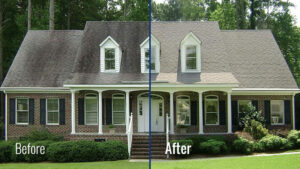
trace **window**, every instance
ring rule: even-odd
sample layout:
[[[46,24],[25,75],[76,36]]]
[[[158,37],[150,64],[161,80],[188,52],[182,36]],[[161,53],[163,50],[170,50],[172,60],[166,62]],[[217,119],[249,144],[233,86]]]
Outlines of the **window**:
[[[190,105],[190,97],[188,96],[179,96],[177,97],[176,108],[176,115],[177,125],[190,125],[191,121],[190,116],[191,118]]]
[[[47,99],[47,124],[59,124],[59,99],[55,98],[51,98]]]
[[[149,37],[140,45],[141,51],[141,72],[144,73],[149,73],[149,69],[151,69],[151,73],[159,73],[160,67],[160,59],[159,61],[160,53],[160,43],[152,34],[151,37],[151,63],[149,63],[150,58],[149,45]]]
[[[139,100],[139,115],[143,115],[143,104],[142,100]]]
[[[16,99],[17,104],[16,107],[17,112],[16,115],[16,123],[19,124],[28,124],[29,122],[29,100],[26,98],[20,98]]]
[[[187,46],[186,49],[186,69],[189,70],[196,70],[197,66],[196,50],[196,46],[192,45],[194,46]]]
[[[214,96],[213,95],[209,96],[206,96],[205,99],[205,124],[208,125],[218,125],[219,123],[219,103],[218,96]]]
[[[113,97],[112,102],[113,118],[113,124],[125,124],[125,98],[124,94],[114,94]]]
[[[88,125],[97,125],[98,123],[98,105],[97,101],[98,103],[97,95],[93,94],[87,94],[85,98],[85,124]]]
[[[284,124],[284,101],[282,100],[272,100],[271,103],[271,124],[273,125]]]
[[[114,70],[115,68],[115,49],[113,48],[106,48],[105,51],[105,70]]]
[[[182,72],[188,73],[191,72],[197,72],[195,73],[201,72],[201,41],[191,32],[182,40],[180,49],[181,57],[181,68]]]
[[[251,100],[239,100],[238,103],[239,104],[238,109],[238,117],[241,118],[242,118],[242,114],[240,113],[246,112],[247,109],[249,105],[253,105],[252,104]]]
[[[115,73],[120,71],[121,60],[121,56],[122,52],[119,45],[112,37],[108,36],[100,45],[100,68],[101,72]]]
[[[149,63],[150,59],[149,57],[150,53],[149,52],[149,48],[145,48],[145,66],[146,64],[145,68],[145,72],[149,71],[150,66],[152,71],[153,71],[157,70],[155,68],[155,61],[156,63],[155,58],[156,60],[155,46],[152,46],[151,49],[151,63],[149,66],[150,61]]]

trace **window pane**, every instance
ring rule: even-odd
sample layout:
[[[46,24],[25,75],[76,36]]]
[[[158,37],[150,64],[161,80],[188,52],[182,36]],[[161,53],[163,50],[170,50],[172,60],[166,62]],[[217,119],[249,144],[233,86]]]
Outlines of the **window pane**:
[[[271,120],[272,124],[282,124],[284,123],[283,119],[284,121],[284,104],[282,100],[272,100],[271,103]]]
[[[251,101],[249,100],[239,100],[239,113],[245,112],[247,109],[249,105],[250,103],[251,105]]]
[[[177,99],[177,124],[184,125],[189,125],[190,123],[190,100],[188,99]]]
[[[48,110],[47,118],[47,122],[50,123],[58,123],[58,114],[60,114],[56,111],[57,112],[49,112]]]
[[[17,123],[28,123],[29,119],[29,115],[28,111],[18,111],[17,114],[18,112],[17,117]]]
[[[105,63],[105,69],[107,70],[111,70],[115,69],[115,61],[113,60],[106,60]]]
[[[107,49],[109,48],[105,49],[105,68],[106,70],[110,70],[115,69],[115,49]]]
[[[97,115],[97,111],[92,111],[94,112],[86,112],[86,124],[97,124],[97,119],[98,119]]]
[[[151,70],[155,70],[155,64],[156,54],[156,50],[155,46],[152,46],[151,49]],[[148,48],[145,48],[145,70],[149,70],[149,54],[150,56],[149,50]]]
[[[113,115],[113,123],[116,124],[125,124],[125,112],[124,111],[122,112],[114,112]]]
[[[216,100],[207,100],[205,105],[206,107],[206,112],[218,112],[218,101]]]
[[[88,98],[84,99],[86,100],[86,111],[96,111],[97,113],[97,100],[98,102],[97,98]]]
[[[48,113],[50,111],[57,111],[58,109],[58,99],[47,99],[47,109]]]
[[[218,116],[217,113],[206,113],[206,124],[217,124],[218,120]]]
[[[197,63],[196,58],[196,46],[188,46],[186,49],[186,68],[189,69],[196,69],[197,66],[196,61]]]
[[[28,110],[28,99],[17,99],[17,110]]]
[[[125,124],[125,101],[124,97],[119,98],[121,97],[116,98],[116,96],[114,96],[113,99],[113,123],[116,124]]]
[[[116,111],[124,111],[125,107],[125,100],[123,99],[113,99],[113,110]]]

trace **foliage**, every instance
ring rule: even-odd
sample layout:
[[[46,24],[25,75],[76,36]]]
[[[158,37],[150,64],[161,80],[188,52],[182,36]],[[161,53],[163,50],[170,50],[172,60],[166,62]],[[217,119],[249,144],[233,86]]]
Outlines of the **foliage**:
[[[236,152],[243,154],[251,154],[253,152],[254,142],[241,137],[240,137],[234,141],[233,144],[233,150]]]
[[[264,127],[260,122],[253,120],[251,120],[250,123],[246,122],[245,126],[244,131],[249,133],[253,138],[257,140],[258,139],[260,139],[266,136],[267,134],[268,136],[268,129],[264,128]]]
[[[31,133],[26,134],[23,138],[22,136],[22,140],[31,141],[31,142],[47,140],[58,141],[63,141],[64,139],[65,138],[61,135],[54,134],[49,132],[46,128],[41,128],[43,129],[34,129],[29,132]]]
[[[5,127],[4,128],[5,124],[4,126],[4,121],[2,117],[0,117],[0,140],[2,140],[2,136],[4,135],[4,131]]]
[[[221,29],[229,30],[236,29],[236,12],[235,5],[233,2],[227,1],[222,1],[222,4],[218,6],[216,10],[211,14],[210,19],[212,21],[218,21],[219,25]]]
[[[295,148],[300,148],[300,131],[294,130],[293,130],[288,134],[287,138],[289,142],[290,144],[291,142],[292,147]]]
[[[240,127],[244,128],[246,124],[251,124],[251,121],[254,120],[261,123],[261,124],[265,124],[265,121],[263,116],[261,112],[256,110],[256,109],[250,102],[245,108],[245,110],[239,114],[240,118],[239,119],[239,123]]]
[[[202,153],[212,154],[214,155],[219,154],[223,154],[228,152],[229,150],[225,142],[226,141],[219,141],[214,139],[210,139],[206,141],[199,144],[199,148]]]
[[[255,148],[256,151],[272,151],[284,149],[286,148],[288,142],[287,139],[279,137],[279,136],[272,135],[268,135],[264,137],[256,143]]]
[[[11,157],[13,152],[12,153],[13,147],[13,146],[15,143],[10,141],[6,142],[7,141],[0,141],[0,163],[5,162],[9,162],[11,161]]]
[[[174,143],[178,143],[180,147],[183,146],[187,146],[185,147],[189,146],[193,147],[193,141],[189,139],[184,139],[180,140],[172,140],[170,143],[171,148]],[[186,157],[192,154],[192,152],[188,153],[190,154],[182,154],[178,155],[180,154],[175,154],[176,157],[181,157],[179,158]]]
[[[224,137],[220,136],[203,136],[198,135],[190,137],[187,139],[192,140],[193,144],[192,148],[192,152],[193,154],[197,154],[201,153],[201,151],[199,147],[200,143],[207,141],[211,139],[217,140],[220,141],[225,141]]]
[[[128,157],[127,147],[124,143],[117,141],[102,142],[82,141],[68,141],[66,142],[60,142],[54,143],[50,145],[47,151],[48,158],[50,161],[59,162],[79,162],[88,161],[109,160],[114,160],[127,159]]]

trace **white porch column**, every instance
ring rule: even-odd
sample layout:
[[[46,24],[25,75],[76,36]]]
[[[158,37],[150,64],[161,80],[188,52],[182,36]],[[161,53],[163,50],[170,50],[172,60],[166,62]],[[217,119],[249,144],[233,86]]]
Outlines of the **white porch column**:
[[[227,119],[227,121],[228,133],[232,133],[232,117],[231,102],[231,91],[229,92],[227,92],[227,116],[228,114]]]
[[[8,102],[8,98],[6,97],[8,97],[6,92],[4,90],[5,96],[5,141],[9,140],[8,139],[8,132],[7,134],[8,128],[7,130],[8,124],[8,108],[7,110]]]
[[[102,112],[103,114],[102,109],[102,90],[98,90],[98,134],[103,134],[102,127]]]
[[[292,108],[293,122],[292,120],[293,125],[293,129],[296,129],[296,123],[295,110],[295,100],[294,99],[295,95],[292,95]]]
[[[130,107],[129,109],[130,103],[129,104],[130,100],[130,96],[129,98],[130,92],[131,91],[125,91],[126,95],[126,112],[125,116],[126,120],[125,119],[126,125],[126,133],[128,131],[129,123]]]
[[[169,112],[170,120],[170,133],[173,134],[174,134],[174,97],[173,99],[174,92],[170,92],[169,95],[170,93],[170,114]]]
[[[199,120],[198,118],[199,124],[199,134],[204,134],[203,125],[203,105],[202,92],[199,92],[199,100],[198,98],[199,104],[198,102],[199,106]]]
[[[75,134],[75,90],[71,90],[71,134]]]

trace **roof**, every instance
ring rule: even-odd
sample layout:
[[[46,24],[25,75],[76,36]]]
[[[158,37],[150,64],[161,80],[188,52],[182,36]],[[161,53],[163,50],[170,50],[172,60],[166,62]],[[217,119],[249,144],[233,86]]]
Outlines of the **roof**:
[[[92,21],[86,23],[85,29],[81,31],[29,31],[26,36],[6,77],[2,87],[61,87],[65,84],[85,84],[98,85],[107,84],[140,83],[148,81],[149,75],[140,72],[140,45],[148,36],[148,22],[104,22]],[[267,30],[252,31],[252,30],[221,31],[217,22],[153,22],[151,28],[152,33],[160,43],[161,47],[160,62],[160,74],[152,74],[152,81],[161,81],[173,84],[235,84],[239,83],[239,88],[298,88],[296,83],[281,53],[271,32]],[[201,47],[201,73],[182,73],[180,69],[180,42],[191,32],[202,42]],[[120,73],[100,73],[100,54],[99,45],[110,35],[120,46],[122,53]]]

